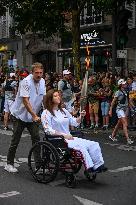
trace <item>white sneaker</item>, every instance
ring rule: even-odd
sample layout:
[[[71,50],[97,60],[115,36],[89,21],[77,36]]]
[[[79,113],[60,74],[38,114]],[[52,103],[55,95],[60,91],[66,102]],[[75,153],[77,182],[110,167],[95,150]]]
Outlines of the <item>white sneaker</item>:
[[[5,132],[6,131],[10,129],[8,127],[4,127]]]
[[[97,125],[96,123],[95,128],[98,128],[98,124]]]
[[[112,135],[110,135],[109,138],[110,139],[114,142],[117,142],[117,139],[112,137]]]
[[[128,141],[126,142],[130,145],[134,143],[134,141],[133,141],[129,138],[126,140]]]
[[[15,173],[19,171],[12,165],[8,164],[4,167],[5,170],[11,173]]]

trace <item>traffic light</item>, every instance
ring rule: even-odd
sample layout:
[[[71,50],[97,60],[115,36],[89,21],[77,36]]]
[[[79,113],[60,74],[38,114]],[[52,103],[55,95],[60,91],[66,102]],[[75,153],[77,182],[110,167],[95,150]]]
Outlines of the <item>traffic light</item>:
[[[117,29],[117,35],[119,44],[121,44],[125,45],[127,43],[128,37],[127,33],[128,31],[128,19],[132,16],[132,12],[126,9],[122,9],[124,10],[120,10],[118,13],[117,18],[117,25],[116,23]]]

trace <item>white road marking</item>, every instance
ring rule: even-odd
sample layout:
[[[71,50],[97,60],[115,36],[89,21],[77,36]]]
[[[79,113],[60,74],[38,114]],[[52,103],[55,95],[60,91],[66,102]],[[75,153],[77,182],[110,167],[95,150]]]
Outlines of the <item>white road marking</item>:
[[[120,145],[118,148],[118,149],[126,151],[136,151],[136,146],[124,145]]]
[[[77,199],[81,204],[86,205],[101,205],[103,204],[92,201],[89,200],[75,195],[72,196]]]
[[[0,167],[5,167],[7,163],[5,162],[0,162]]]
[[[21,163],[27,163],[28,162],[28,158],[18,158],[18,160],[15,159],[14,162],[15,162],[14,165],[16,168],[20,166]],[[5,167],[5,166],[7,163],[7,156],[0,155],[1,160],[0,163],[0,167]]]
[[[8,130],[9,131],[1,130],[0,128],[0,134],[10,136],[14,135],[13,134],[13,132]],[[22,138],[29,137],[31,135],[27,134],[22,134],[21,138],[22,136]]]
[[[19,158],[18,161],[18,163],[28,163],[28,158]]]
[[[14,191],[10,191],[12,192],[8,192],[0,194],[0,198],[6,198],[17,195],[22,194],[20,192]]]
[[[5,131],[5,130],[0,129],[0,134],[10,136],[14,135],[13,134],[13,132],[9,130]],[[23,138],[28,137],[30,136],[29,132],[27,135],[27,133],[23,133],[21,137]],[[41,129],[39,132],[40,134],[44,134],[44,133]]]
[[[105,143],[103,144],[109,145],[113,147],[115,147],[113,146],[118,147],[116,148],[124,151],[136,151],[136,146],[134,146],[123,144],[122,145],[118,144],[109,143]]]
[[[123,167],[112,170],[109,170],[109,172],[115,173],[127,171],[131,170],[136,169],[136,167],[132,166],[127,166],[129,167]]]
[[[5,159],[6,158],[7,160],[7,156],[0,155],[0,158]]]
[[[112,144],[114,143],[104,143],[104,144],[112,146],[118,146],[120,144],[114,144],[116,143]]]

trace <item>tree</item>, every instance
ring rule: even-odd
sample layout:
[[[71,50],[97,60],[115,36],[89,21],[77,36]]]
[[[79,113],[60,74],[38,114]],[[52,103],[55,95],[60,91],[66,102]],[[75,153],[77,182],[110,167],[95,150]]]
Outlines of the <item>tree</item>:
[[[59,6],[61,2],[61,0],[56,0],[55,3],[53,1],[47,0],[20,0],[3,0],[1,1],[6,1],[7,6],[9,9],[10,14],[14,19],[15,25],[14,23],[15,29],[16,29],[22,34],[24,34],[29,31],[33,32],[34,33],[41,31],[42,35],[47,37],[51,36],[55,33],[57,32],[61,32],[64,28],[64,19],[62,15],[60,15],[61,11],[61,6]]]
[[[125,3],[131,4],[132,2],[136,2],[136,0],[103,0],[96,0],[95,2],[97,6],[97,8],[106,13],[107,14],[111,14],[112,16],[112,68],[113,72],[115,72],[115,68],[117,65],[117,43],[118,39],[122,39],[120,37],[120,28],[122,33],[121,25],[122,27],[122,24],[120,25],[119,26],[120,22],[119,20],[122,14],[122,8],[124,8]],[[126,11],[127,15],[125,16],[125,24],[127,27],[127,22],[129,17],[131,16],[129,11]],[[125,34],[127,30],[126,28],[125,32]],[[127,19],[126,17],[127,16]]]
[[[49,37],[58,32],[61,33],[65,30],[65,12],[69,12],[71,14],[72,26],[71,33],[72,31],[72,42],[73,56],[75,72],[77,78],[79,79],[81,75],[80,54],[80,14],[85,5],[89,2],[89,3],[93,4],[97,12],[104,12],[108,14],[112,14],[113,18],[113,30],[112,34],[113,34],[112,38],[113,50],[113,68],[115,67],[116,61],[116,44],[115,46],[116,38],[116,19],[117,13],[119,9],[126,1],[124,0],[51,0],[23,0],[0,0],[5,3],[8,8],[9,8],[10,12],[13,17],[15,21],[15,28],[22,33],[29,31],[36,33],[40,31],[43,37]],[[126,2],[131,3],[133,0],[129,0]]]

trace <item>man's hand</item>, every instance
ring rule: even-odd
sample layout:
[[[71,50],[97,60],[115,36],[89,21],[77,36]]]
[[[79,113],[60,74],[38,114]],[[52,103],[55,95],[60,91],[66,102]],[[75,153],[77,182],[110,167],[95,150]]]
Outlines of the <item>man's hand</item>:
[[[40,123],[41,121],[40,117],[39,117],[36,115],[32,117],[33,122],[37,122]]]
[[[74,140],[73,136],[71,134],[67,134],[63,136],[65,137],[64,138],[68,140]]]

